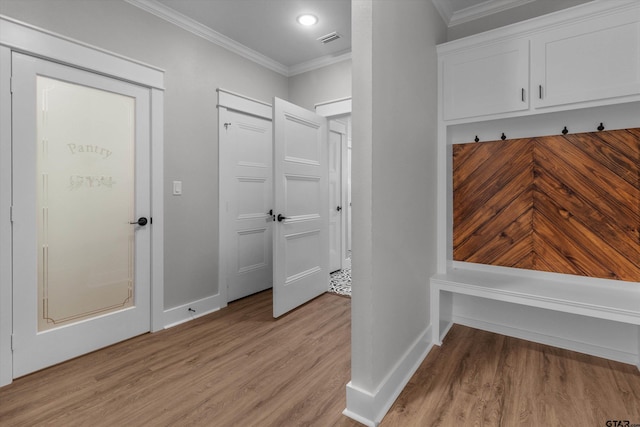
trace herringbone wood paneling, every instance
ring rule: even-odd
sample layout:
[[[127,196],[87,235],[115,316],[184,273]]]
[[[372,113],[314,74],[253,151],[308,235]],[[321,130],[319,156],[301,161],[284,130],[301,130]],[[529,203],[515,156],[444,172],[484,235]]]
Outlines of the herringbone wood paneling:
[[[453,145],[453,260],[640,282],[640,129],[623,130],[468,144]]]

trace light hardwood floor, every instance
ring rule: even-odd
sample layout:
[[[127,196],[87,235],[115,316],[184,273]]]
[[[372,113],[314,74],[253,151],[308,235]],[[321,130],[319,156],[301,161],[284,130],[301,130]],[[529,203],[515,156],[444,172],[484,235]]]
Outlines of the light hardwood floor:
[[[636,367],[586,355],[461,326],[454,325],[440,348],[434,348],[410,381],[382,422],[380,427],[395,426],[504,426],[556,427],[567,426],[605,427],[608,420],[629,420],[629,424],[640,423],[640,373]]]
[[[271,319],[271,292],[267,291],[230,304],[228,308],[165,331],[136,338],[16,380],[13,384],[0,389],[0,426],[32,426],[36,425],[73,426],[361,426],[340,414],[345,406],[345,386],[350,377],[350,299],[326,294],[278,320]],[[440,348],[434,348],[382,422],[380,427],[401,426],[585,426],[604,427],[608,419],[629,419],[631,423],[640,423],[640,374],[635,367],[455,325]]]

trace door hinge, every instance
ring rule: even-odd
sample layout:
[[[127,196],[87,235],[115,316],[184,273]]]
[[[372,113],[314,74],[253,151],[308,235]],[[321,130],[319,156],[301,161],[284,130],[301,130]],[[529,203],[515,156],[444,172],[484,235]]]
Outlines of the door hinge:
[[[13,217],[13,206],[10,206],[10,213],[9,218],[10,216],[10,221],[12,224],[14,220]]]
[[[13,77],[10,77],[10,88],[9,86],[10,90],[11,95],[12,94],[14,93],[13,86]]]
[[[14,337],[15,338],[14,334],[12,334],[11,337],[11,351],[15,351],[15,341]]]

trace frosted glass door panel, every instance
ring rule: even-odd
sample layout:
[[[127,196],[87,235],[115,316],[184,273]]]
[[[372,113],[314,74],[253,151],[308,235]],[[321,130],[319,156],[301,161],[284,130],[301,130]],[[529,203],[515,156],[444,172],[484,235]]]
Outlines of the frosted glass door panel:
[[[133,306],[134,284],[134,226],[128,223],[134,219],[135,208],[134,188],[135,98],[50,78],[37,76],[37,140],[39,145],[37,160],[38,284],[38,330],[42,331]]]

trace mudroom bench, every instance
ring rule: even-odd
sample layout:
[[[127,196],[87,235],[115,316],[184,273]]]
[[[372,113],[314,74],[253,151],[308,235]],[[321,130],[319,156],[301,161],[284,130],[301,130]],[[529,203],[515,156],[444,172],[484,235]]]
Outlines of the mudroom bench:
[[[637,287],[627,282],[602,284],[596,281],[587,283],[542,278],[463,269],[454,269],[445,274],[436,274],[430,278],[430,312],[432,329],[432,341],[434,345],[441,345],[442,341],[452,324],[453,294],[461,294],[522,305],[575,314],[636,325],[640,325],[640,283]]]

